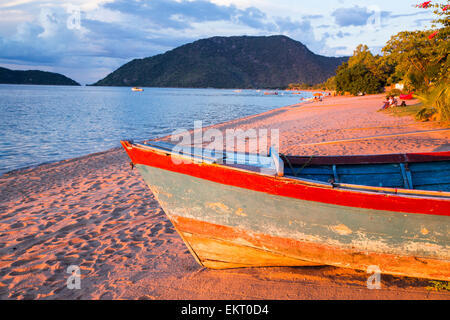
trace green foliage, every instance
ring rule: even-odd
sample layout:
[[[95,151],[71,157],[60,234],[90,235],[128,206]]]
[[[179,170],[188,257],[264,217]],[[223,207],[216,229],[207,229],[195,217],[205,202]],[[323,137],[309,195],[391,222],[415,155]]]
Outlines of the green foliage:
[[[423,108],[418,112],[416,113],[415,118],[416,120],[421,121],[428,121],[430,120],[432,116],[436,114],[437,110],[433,108]]]
[[[336,77],[334,76],[330,78],[324,83],[324,87],[326,90],[335,91],[336,89]]]
[[[382,81],[366,66],[362,64],[355,64],[351,66],[347,63],[345,63],[339,67],[335,78],[337,91],[342,92],[349,92],[354,95],[363,94],[371,94],[378,93],[382,91],[383,85]]]
[[[391,38],[382,50],[385,58],[395,69],[391,77],[396,79],[400,79],[413,90],[426,91],[431,86],[448,81],[450,62],[448,55],[450,48],[450,26],[449,19],[450,9],[443,9],[449,4],[442,3],[438,3],[434,2],[423,8],[433,8],[436,17],[433,23],[433,30],[418,31],[410,32],[401,32]]]
[[[433,33],[429,31],[414,31],[412,32],[401,32],[391,38],[382,50],[388,63],[395,65],[395,75],[400,78],[408,85],[416,90],[424,89],[432,83],[438,81],[442,76],[442,61],[447,59],[448,52],[444,52],[440,44],[440,40],[428,38]],[[448,50],[448,42],[446,45]]]
[[[290,83],[287,88],[291,90],[298,90],[309,89],[313,89],[313,86],[311,84],[303,83]]]
[[[404,92],[414,91],[419,92],[418,96],[423,102],[424,107],[417,114],[417,119],[427,120],[434,116],[443,121],[450,121],[449,100],[449,82],[450,59],[448,55],[450,48],[450,9],[448,5],[449,1],[439,3],[434,1],[429,3],[416,6],[422,8],[432,8],[436,16],[433,22],[433,30],[415,31],[411,32],[405,31],[392,36],[383,49],[383,56],[374,56],[366,45],[359,45],[355,50],[353,56],[349,58],[348,63],[343,63],[338,69],[335,79],[336,89],[341,92],[349,92],[353,94],[380,92],[383,86],[394,84],[400,82],[405,86]],[[388,95],[398,95],[402,93],[393,90]]]
[[[69,78],[63,75],[56,73],[41,71],[37,70],[21,71],[12,70],[0,67],[0,83],[9,84],[25,84],[48,85],[74,85],[78,86],[81,85]]]
[[[361,94],[370,94],[382,92],[389,76],[393,69],[391,65],[386,60],[379,56],[374,56],[366,45],[360,44],[355,50],[352,57],[349,58],[348,63],[344,63],[338,68],[337,73],[334,79],[329,79],[330,84],[334,82],[336,90],[340,92],[349,92],[354,95]]]
[[[417,96],[423,103],[428,109],[433,110],[439,115],[438,119],[445,122],[450,121],[450,87],[448,81],[432,87],[418,95]],[[417,116],[421,117],[424,115],[419,115]]]

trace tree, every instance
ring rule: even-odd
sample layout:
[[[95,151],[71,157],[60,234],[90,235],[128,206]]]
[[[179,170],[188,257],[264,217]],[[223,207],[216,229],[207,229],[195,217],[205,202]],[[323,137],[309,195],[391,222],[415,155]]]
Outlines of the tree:
[[[369,69],[369,68],[362,64],[356,64],[350,67],[348,63],[345,63],[339,67],[335,78],[337,91],[342,92],[349,92],[354,95],[363,94],[372,94],[377,93],[381,91],[383,87],[382,81],[373,74]]]
[[[395,73],[397,77],[402,77],[405,82],[417,90],[424,90],[432,85],[444,81],[448,81],[448,72],[450,65],[448,54],[450,50],[449,38],[450,30],[450,24],[449,20],[450,8],[449,4],[435,3],[431,1],[427,1],[415,6],[419,8],[433,9],[437,17],[433,21],[433,30],[406,32],[401,32],[391,38],[382,50],[387,60],[393,65],[395,65]]]
[[[450,19],[449,21],[450,8],[449,1],[445,4],[432,1],[426,1],[415,7],[426,9],[432,9],[436,16],[433,22],[433,29],[424,31],[406,32],[401,32],[391,38],[383,49],[385,57],[391,64],[395,65],[395,76],[403,79],[403,81],[417,92],[416,96],[422,101],[425,107],[417,114],[421,117],[424,114],[426,118],[434,113],[438,115],[438,119],[446,121],[450,121],[450,102],[449,75],[450,61],[448,55],[450,48]]]
[[[325,89],[328,90],[335,91],[336,89],[336,77],[334,76],[332,77],[330,77],[324,84]]]
[[[348,66],[350,67],[354,67],[356,65],[363,65],[367,67],[372,73],[376,74],[378,71],[377,64],[377,60],[375,56],[371,53],[367,45],[359,44],[353,53],[353,56],[349,58],[348,62]]]
[[[415,89],[422,89],[427,87],[433,82],[438,80],[440,73],[442,59],[446,58],[447,53],[443,51],[441,47],[434,44],[438,41],[429,38],[431,31],[412,31],[414,32],[405,31],[393,36],[382,50],[384,52],[386,59],[390,64],[395,65],[395,72],[397,76],[403,77],[404,81]]]

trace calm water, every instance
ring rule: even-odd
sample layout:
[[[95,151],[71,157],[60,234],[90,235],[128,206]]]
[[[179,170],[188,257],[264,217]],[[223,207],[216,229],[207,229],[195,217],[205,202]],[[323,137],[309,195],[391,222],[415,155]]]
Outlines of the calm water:
[[[18,85],[0,85],[0,175],[11,170],[75,157],[106,150],[120,145],[119,140],[128,138],[137,141],[171,134],[175,129],[192,128],[194,120],[203,120],[204,126],[258,113],[282,106],[298,103],[301,96],[285,93],[281,95],[264,95],[263,91],[245,90],[238,92],[231,90],[204,89],[145,88],[143,92],[132,92],[130,88],[108,87],[73,87]]]

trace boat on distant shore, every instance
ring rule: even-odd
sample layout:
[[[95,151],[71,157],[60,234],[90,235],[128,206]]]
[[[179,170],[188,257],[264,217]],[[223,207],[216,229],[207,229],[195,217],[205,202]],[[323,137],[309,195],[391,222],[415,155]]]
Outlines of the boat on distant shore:
[[[264,91],[264,95],[278,95],[278,92],[270,92],[266,91],[265,93]]]
[[[138,92],[143,91],[144,91],[142,88],[134,87],[130,89],[133,91],[140,91]]]
[[[330,265],[366,271],[373,266],[379,267],[380,273],[450,281],[450,152],[347,156],[285,156],[272,149],[268,156],[227,152],[211,152],[206,149],[176,146],[163,142],[134,143],[121,140],[122,145],[198,263],[203,266],[215,269],[246,267]]]

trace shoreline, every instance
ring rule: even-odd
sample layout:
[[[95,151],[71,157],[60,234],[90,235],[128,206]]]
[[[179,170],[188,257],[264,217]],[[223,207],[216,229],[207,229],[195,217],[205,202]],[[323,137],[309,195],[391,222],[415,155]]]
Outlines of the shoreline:
[[[195,261],[136,170],[130,170],[129,160],[122,148],[113,148],[105,151],[30,168],[11,171],[0,176],[0,291],[0,299],[231,299],[241,300],[254,299],[450,299],[450,292],[428,290],[430,280],[385,275],[381,276],[382,290],[368,290],[366,284],[368,273],[330,266],[293,268],[286,267],[219,270],[202,269]],[[394,117],[377,111],[382,95],[360,97],[327,97],[321,102],[280,107],[258,114],[206,127],[222,130],[229,128],[279,128],[281,152],[294,154],[350,154],[402,152],[423,152],[450,148],[450,133],[436,132],[401,136],[403,133],[435,129],[434,123],[417,123],[409,117]],[[79,265],[81,270],[81,290],[69,290],[66,286],[69,265]],[[400,134],[396,137],[386,137],[327,145],[306,145],[310,143],[362,137],[373,137],[382,134]]]

